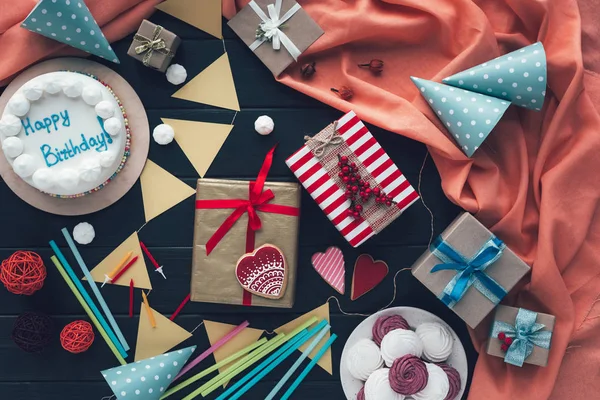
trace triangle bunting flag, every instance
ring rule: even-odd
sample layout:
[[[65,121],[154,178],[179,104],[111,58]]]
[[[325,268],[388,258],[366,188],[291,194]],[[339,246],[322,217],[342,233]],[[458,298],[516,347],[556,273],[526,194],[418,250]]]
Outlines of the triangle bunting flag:
[[[222,39],[222,27],[221,0],[167,0],[155,6],[156,8],[197,28],[219,39]]]
[[[193,335],[161,314],[151,309],[157,326],[152,328],[146,308],[142,303],[141,308],[135,356],[135,361],[137,361],[159,355],[171,349],[191,337]]]

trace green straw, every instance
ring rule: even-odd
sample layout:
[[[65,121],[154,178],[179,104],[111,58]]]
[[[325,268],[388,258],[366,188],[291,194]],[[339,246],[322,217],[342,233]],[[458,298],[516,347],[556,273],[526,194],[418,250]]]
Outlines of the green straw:
[[[254,349],[260,346],[264,343],[267,342],[267,338],[263,338],[250,345],[226,358],[212,366],[202,371],[188,379],[182,382],[176,386],[168,390],[160,399],[162,400],[181,390],[185,388],[191,384],[211,373],[221,367],[226,365],[239,358],[245,355]]]

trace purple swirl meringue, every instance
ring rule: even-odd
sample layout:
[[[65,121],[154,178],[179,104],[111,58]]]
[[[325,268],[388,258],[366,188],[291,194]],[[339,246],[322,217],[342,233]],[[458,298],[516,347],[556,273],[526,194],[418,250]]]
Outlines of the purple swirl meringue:
[[[461,379],[460,375],[457,370],[449,365],[441,362],[438,366],[443,369],[446,373],[448,377],[450,387],[447,395],[444,400],[452,400],[456,398],[460,392],[461,388]]]
[[[391,331],[397,329],[404,329],[409,330],[410,328],[409,324],[402,316],[398,315],[388,315],[379,317],[373,326],[372,331],[373,339],[375,343],[379,346],[381,345],[381,342],[384,336]]]
[[[429,375],[424,361],[417,357],[410,354],[408,354],[395,360],[392,365],[389,372],[389,379],[390,385],[395,392],[405,395],[412,395],[424,389],[427,384]]]

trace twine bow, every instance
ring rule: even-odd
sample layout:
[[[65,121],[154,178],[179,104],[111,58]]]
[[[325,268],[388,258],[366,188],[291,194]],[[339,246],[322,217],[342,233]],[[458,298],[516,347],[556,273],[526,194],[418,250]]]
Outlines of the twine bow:
[[[502,321],[495,321],[491,333],[492,337],[497,337],[500,332],[504,332],[505,335],[514,339],[507,351],[504,360],[507,363],[521,367],[527,357],[529,357],[533,351],[534,345],[544,349],[549,349],[552,335],[551,331],[542,331],[546,326],[535,322],[538,314],[532,311],[520,308],[515,319],[515,326]]]
[[[329,135],[323,138],[320,138],[308,136],[304,136],[304,139],[307,144],[311,142],[316,142],[318,143],[313,150],[313,154],[317,157],[321,157],[324,153],[325,149],[328,145],[338,145],[344,142],[343,138],[339,135],[337,135],[337,121],[335,121],[333,128],[329,134]]]
[[[451,309],[463,296],[472,285],[494,304],[498,304],[503,297],[507,294],[505,289],[496,281],[484,272],[486,268],[490,266],[501,257],[506,245],[500,240],[494,236],[487,241],[473,257],[469,259],[463,256],[440,237],[433,242],[430,249],[433,254],[443,262],[435,266],[430,272],[433,273],[443,270],[454,270],[458,272],[447,285],[439,298]]]
[[[143,61],[144,66],[148,66],[153,54],[155,51],[170,57],[174,56],[170,50],[171,49],[166,48],[166,44],[163,38],[160,38],[160,34],[162,33],[163,27],[157,24],[154,29],[153,34],[151,39],[144,36],[138,33],[134,36],[134,40],[141,43],[141,44],[135,47],[135,51],[137,55],[144,54]]]
[[[251,8],[259,17],[262,21],[259,25],[257,31],[257,38],[249,47],[253,52],[260,46],[267,41],[271,42],[274,50],[280,50],[281,44],[296,61],[301,54],[301,52],[297,47],[285,33],[281,31],[280,27],[298,11],[301,9],[301,6],[297,3],[280,18],[282,4],[282,0],[275,0],[275,4],[271,4],[267,5],[268,17],[254,0],[251,0],[249,4]]]

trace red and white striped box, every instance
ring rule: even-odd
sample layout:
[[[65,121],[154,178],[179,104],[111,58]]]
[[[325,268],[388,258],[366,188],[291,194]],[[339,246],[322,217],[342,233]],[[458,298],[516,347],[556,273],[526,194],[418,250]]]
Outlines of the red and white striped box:
[[[372,200],[364,205],[365,209],[360,218],[355,218],[347,215],[351,202],[345,195],[346,187],[338,177],[338,169],[324,167],[325,156],[316,156],[308,143],[301,148],[285,161],[288,166],[331,221],[353,247],[357,247],[383,229],[419,198],[417,193],[355,113],[351,110],[331,126],[344,141],[340,144],[329,144],[326,151],[330,156],[345,155],[356,161],[361,176],[375,184],[388,195],[392,196],[394,204],[386,210]],[[363,215],[371,215],[367,219]]]

